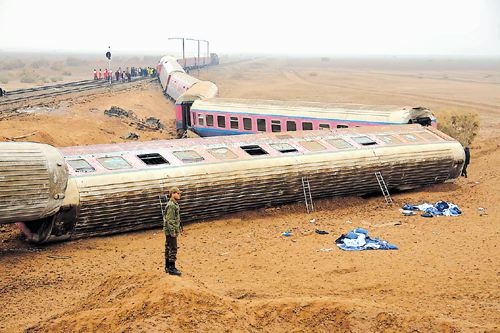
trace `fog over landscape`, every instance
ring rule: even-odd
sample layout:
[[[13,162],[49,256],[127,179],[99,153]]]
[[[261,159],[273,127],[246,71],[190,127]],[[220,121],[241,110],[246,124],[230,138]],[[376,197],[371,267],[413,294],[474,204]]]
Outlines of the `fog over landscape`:
[[[415,55],[494,56],[500,54],[500,2],[493,0],[434,1],[428,0],[414,1],[383,0],[327,1],[292,2],[259,0],[244,2],[223,0],[215,1],[189,1],[189,7],[180,7],[174,3],[156,0],[134,1],[65,1],[61,0],[35,1],[0,0],[0,51],[50,51],[99,52],[111,45],[113,50],[122,52],[161,53],[179,52],[180,41],[168,41],[168,37],[187,37],[211,40],[211,51],[222,53],[283,54],[292,55]],[[197,46],[193,41],[186,43],[187,52],[195,55]]]

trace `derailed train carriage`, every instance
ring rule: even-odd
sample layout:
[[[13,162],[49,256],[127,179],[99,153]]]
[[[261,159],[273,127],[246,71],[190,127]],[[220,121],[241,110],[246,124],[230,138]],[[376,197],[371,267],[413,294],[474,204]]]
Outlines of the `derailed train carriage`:
[[[183,221],[195,221],[242,210],[303,200],[302,177],[308,177],[313,198],[331,197],[345,195],[360,195],[380,191],[374,172],[381,172],[389,189],[407,189],[454,180],[459,177],[464,161],[463,148],[457,141],[431,127],[416,125],[387,126],[301,132],[239,136],[71,147],[58,149],[43,144],[23,143],[0,143],[0,224],[18,222],[28,240],[37,243],[104,235],[148,228],[159,227],[162,223],[159,204],[159,195],[163,194],[172,186],[181,187],[184,199],[180,202]]]

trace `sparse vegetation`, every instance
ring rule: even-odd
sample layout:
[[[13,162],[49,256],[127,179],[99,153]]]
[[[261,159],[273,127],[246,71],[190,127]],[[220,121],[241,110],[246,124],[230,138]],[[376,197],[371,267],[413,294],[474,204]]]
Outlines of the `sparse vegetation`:
[[[67,71],[63,71],[62,74],[64,76],[70,76],[73,74],[71,72]]]
[[[9,78],[6,76],[0,76],[0,83],[5,84],[7,84],[9,82]]]
[[[319,75],[315,72],[311,72],[310,71],[309,76],[314,77],[318,76]]]
[[[85,60],[73,57],[69,57],[66,59],[66,63],[68,66],[75,67],[76,67],[88,64],[87,63],[87,61]]]
[[[53,62],[50,68],[53,70],[54,70],[58,71],[63,70],[64,65],[62,61],[55,61],[57,62]]]
[[[31,65],[32,68],[36,69],[49,67],[50,64],[49,61],[48,61],[44,59],[40,59],[38,60],[33,62]]]
[[[36,81],[34,77],[32,76],[27,75],[23,75],[22,77],[21,75],[20,82],[25,83],[35,83]]]
[[[23,68],[25,67],[25,63],[19,59],[8,59],[10,60],[6,60],[1,63],[1,68],[4,70],[9,70]]]
[[[51,82],[55,82],[53,83],[60,81],[62,81],[62,77],[51,77]]]
[[[437,112],[438,124],[438,129],[457,140],[465,147],[471,145],[475,137],[478,135],[480,126],[479,116],[477,113],[469,112],[446,111],[446,112]]]

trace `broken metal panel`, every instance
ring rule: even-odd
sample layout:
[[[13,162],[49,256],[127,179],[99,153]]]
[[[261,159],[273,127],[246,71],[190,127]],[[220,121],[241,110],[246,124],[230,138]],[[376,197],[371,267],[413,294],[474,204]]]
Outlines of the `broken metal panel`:
[[[68,177],[67,167],[62,154],[55,148],[49,145],[34,143],[0,143],[0,224],[38,220],[55,214],[59,209],[64,198]]]

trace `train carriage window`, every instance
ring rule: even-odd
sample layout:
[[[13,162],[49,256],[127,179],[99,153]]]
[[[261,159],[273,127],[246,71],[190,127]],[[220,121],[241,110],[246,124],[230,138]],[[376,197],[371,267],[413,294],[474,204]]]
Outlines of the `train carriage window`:
[[[197,117],[196,117],[197,115],[194,111],[192,114],[192,119],[193,125],[197,125],[196,124]]]
[[[335,127],[338,128],[347,128],[350,126],[346,125],[339,124]]]
[[[287,143],[273,143],[269,145],[276,150],[282,153],[286,153],[297,152],[298,150],[294,147],[291,145]]]
[[[288,121],[286,122],[287,130],[288,131],[296,131],[296,122],[294,121]]]
[[[157,153],[151,153],[149,154],[143,154],[137,155],[138,158],[147,165],[153,165],[170,164],[163,156]]]
[[[313,125],[312,122],[303,122],[302,125],[302,130],[311,130],[313,129]]]
[[[113,156],[111,157],[107,157],[97,158],[97,161],[105,168],[111,170],[125,169],[129,169],[133,167],[126,161],[126,160],[119,156]]]
[[[362,146],[375,145],[378,144],[373,140],[370,138],[366,136],[361,136],[357,137],[353,137],[352,140],[359,144],[364,145]]]
[[[198,124],[199,126],[203,126],[204,124],[204,115],[202,114],[198,114]]]
[[[272,132],[281,132],[281,121],[279,120],[271,120],[271,126]]]
[[[378,136],[379,139],[388,144],[394,144],[401,143],[401,140],[400,140],[396,137],[392,135],[382,135]]]
[[[248,145],[244,146],[240,146],[240,148],[250,155],[254,156],[263,155],[267,155],[268,153],[268,152],[264,150],[264,149],[257,145]]]
[[[326,140],[329,144],[338,149],[346,149],[354,147],[351,144],[344,140],[340,138],[335,138],[337,139],[330,139]]]
[[[239,129],[239,121],[237,117],[230,117],[230,128],[233,129]]]
[[[402,134],[402,135],[406,140],[414,142],[419,141],[417,137],[411,134]]]
[[[244,130],[252,130],[252,119],[250,118],[243,118],[243,122]]]
[[[187,150],[185,151],[174,151],[173,154],[180,160],[185,163],[194,163],[199,162],[204,160],[204,158],[195,151],[191,150]]]
[[[225,147],[220,147],[222,148],[218,148],[208,149],[208,152],[213,156],[218,159],[225,160],[232,159],[236,159],[238,156],[233,152],[227,148]]]
[[[80,172],[84,173],[96,171],[94,170],[96,169],[85,160],[83,159],[77,159],[75,160],[68,160],[67,163],[73,168],[75,172]]]
[[[328,124],[319,124],[319,129],[321,130],[326,129],[330,129],[330,125]]]
[[[298,143],[309,151],[322,151],[326,149],[326,147],[320,143],[316,141],[302,141]]]
[[[212,115],[208,115],[207,113],[206,118],[206,125],[210,127],[213,127],[214,125],[214,116]]]
[[[430,132],[420,132],[419,131],[418,136],[428,141],[437,141],[438,137],[432,133]]]
[[[221,115],[220,115],[216,117],[218,118],[217,119],[218,127],[223,128],[227,127],[226,126],[226,117]]]
[[[264,119],[257,119],[257,129],[258,131],[262,131],[265,132],[266,130],[266,120]]]

